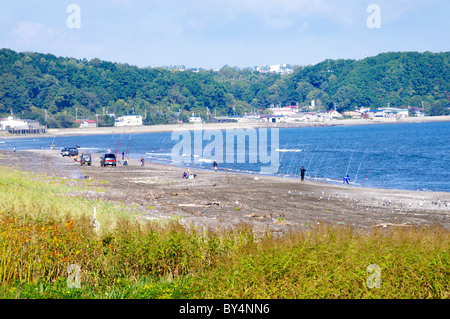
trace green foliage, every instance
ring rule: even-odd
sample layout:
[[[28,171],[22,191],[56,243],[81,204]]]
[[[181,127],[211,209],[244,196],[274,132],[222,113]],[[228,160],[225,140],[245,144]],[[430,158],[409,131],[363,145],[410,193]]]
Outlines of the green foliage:
[[[292,74],[291,79],[297,84],[300,92],[320,90],[328,94],[339,111],[349,110],[359,107],[365,107],[376,108],[389,106],[400,107],[422,107],[422,101],[431,104],[436,101],[441,101],[445,104],[449,104],[450,98],[448,93],[450,89],[450,52],[437,53],[397,52],[390,52],[359,60],[326,60],[316,65],[300,69]]]
[[[260,73],[248,68],[242,69],[225,66],[218,71],[204,70],[197,73],[189,71],[173,71],[163,68],[144,68],[94,59],[87,61],[29,52],[20,53],[3,48],[0,52],[0,115],[8,115],[12,109],[15,115],[35,119],[52,127],[71,127],[77,111],[78,118],[96,119],[95,114],[99,114],[100,126],[112,125],[113,121],[106,114],[124,115],[133,113],[147,115],[143,124],[161,124],[187,120],[188,116],[194,112],[207,120],[206,114],[211,115],[241,114],[255,110],[262,112],[272,105],[291,105],[295,103],[308,106],[313,98],[317,106],[326,109],[335,107],[340,111],[350,110],[360,107],[379,108],[389,105],[397,107],[422,107],[425,102],[431,108],[435,102],[440,102],[441,106],[450,104],[450,87],[449,52],[433,54],[429,52],[421,53],[413,52],[387,53],[360,60],[327,60],[314,66],[296,67],[291,75],[282,75],[271,73]],[[436,105],[428,114],[435,115],[446,114],[446,110]]]
[[[243,225],[233,230],[197,231],[185,228],[175,220],[167,222],[142,222],[121,214],[119,209],[106,209],[108,202],[96,202],[97,207],[102,207],[99,233],[93,230],[85,213],[92,203],[81,196],[75,200],[62,194],[72,189],[58,180],[46,181],[45,176],[38,177],[4,170],[0,182],[0,189],[4,195],[0,199],[0,298],[102,299],[134,298],[234,298],[238,299],[309,298],[380,298],[399,299],[448,298],[450,294],[450,243],[448,230],[438,227],[375,229],[369,232],[359,232],[349,227],[334,225],[312,227],[307,231],[272,237],[268,234],[257,239],[250,228]],[[379,265],[381,283],[378,288],[367,287],[367,267],[372,264]],[[69,278],[68,265],[79,265],[79,288],[67,284],[77,279]],[[114,217],[114,222],[103,215]]]

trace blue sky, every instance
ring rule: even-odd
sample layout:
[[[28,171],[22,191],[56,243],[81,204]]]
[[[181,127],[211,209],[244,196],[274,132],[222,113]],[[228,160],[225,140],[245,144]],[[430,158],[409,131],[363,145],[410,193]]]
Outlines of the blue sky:
[[[426,51],[437,52],[450,51],[450,0],[444,0],[213,0],[166,0],[162,1],[126,0],[38,0],[0,0],[0,47],[21,51],[32,51],[89,60],[95,58],[145,67],[153,67],[167,65],[184,65],[188,67],[219,68],[225,65],[244,67],[285,63],[299,65],[315,64],[329,58],[359,59],[391,51]],[[369,28],[366,21],[374,12],[366,12],[370,3],[379,7],[380,28]],[[79,28],[70,28],[66,22],[73,12],[66,9],[71,4],[76,4],[80,9]]]

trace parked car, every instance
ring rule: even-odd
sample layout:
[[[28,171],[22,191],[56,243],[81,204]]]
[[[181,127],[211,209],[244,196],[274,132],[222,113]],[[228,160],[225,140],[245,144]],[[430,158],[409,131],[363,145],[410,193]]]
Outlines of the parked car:
[[[80,163],[80,165],[86,165],[90,166],[92,162],[92,159],[91,154],[87,154],[83,153],[81,156]]]
[[[109,165],[116,166],[116,162],[117,163],[115,154],[109,153],[105,153],[100,159],[100,165],[103,166]]]
[[[78,155],[78,149],[75,147],[66,147],[61,150],[61,154],[63,157],[68,156],[74,156]]]

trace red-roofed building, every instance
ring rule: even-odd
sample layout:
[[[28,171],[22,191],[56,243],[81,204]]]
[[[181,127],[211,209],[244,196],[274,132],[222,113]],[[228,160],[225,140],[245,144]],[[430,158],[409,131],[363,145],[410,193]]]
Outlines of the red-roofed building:
[[[79,123],[80,126],[78,127],[82,128],[97,127],[97,124],[95,120],[76,120],[75,123]]]

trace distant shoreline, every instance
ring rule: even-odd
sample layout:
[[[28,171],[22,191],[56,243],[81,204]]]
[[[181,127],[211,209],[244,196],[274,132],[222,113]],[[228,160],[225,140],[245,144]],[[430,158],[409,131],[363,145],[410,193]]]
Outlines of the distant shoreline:
[[[46,134],[20,134],[14,135],[4,134],[0,134],[0,138],[17,138],[40,137],[54,137],[69,136],[92,135],[129,134],[170,132],[173,131],[183,131],[200,129],[205,130],[243,129],[260,128],[283,128],[306,127],[352,126],[357,125],[397,124],[417,123],[450,122],[450,116],[434,116],[432,117],[411,117],[399,119],[391,118],[363,119],[352,119],[332,120],[325,122],[310,122],[288,123],[217,123],[192,124],[190,123],[178,124],[146,125],[139,126],[117,127],[76,128],[56,128],[48,129]]]

